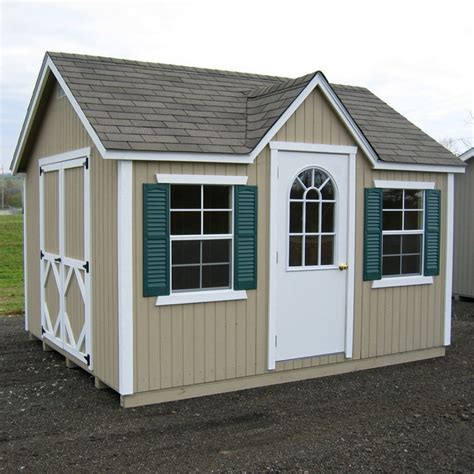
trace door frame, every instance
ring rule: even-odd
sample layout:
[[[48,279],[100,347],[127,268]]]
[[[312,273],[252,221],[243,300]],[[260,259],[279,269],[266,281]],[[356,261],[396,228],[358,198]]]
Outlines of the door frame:
[[[54,337],[50,337],[44,330],[44,301],[45,297],[44,280],[46,267],[42,258],[40,258],[40,303],[42,334],[42,338],[51,342],[81,361],[85,358],[85,363],[91,371],[93,367],[92,321],[91,304],[92,295],[91,290],[91,230],[90,185],[90,147],[89,147],[39,159],[39,208],[40,256],[47,254],[44,250],[45,239],[44,204],[44,173],[56,170],[59,171],[58,194],[59,198],[58,207],[59,255],[63,258],[65,241],[64,214],[65,195],[64,180],[64,170],[84,166],[84,194],[83,198],[84,216],[84,260],[88,265],[88,271],[84,271],[84,304],[85,348],[86,356],[65,342],[63,325],[61,321],[61,342]],[[60,283],[60,303],[61,318],[63,318],[63,303],[64,295],[63,286],[65,279],[64,271],[61,264],[59,273]],[[75,259],[64,257],[65,263],[71,266],[80,262]]]
[[[277,256],[278,242],[277,229],[282,210],[278,210],[277,201],[279,170],[279,152],[287,151],[344,155],[349,159],[348,217],[347,230],[348,234],[347,247],[347,262],[349,266],[347,271],[346,288],[345,347],[345,358],[352,358],[353,348],[354,302],[355,268],[355,222],[356,200],[356,164],[357,146],[314,144],[291,142],[272,141],[269,145],[271,150],[270,161],[269,243],[269,280],[268,311],[269,315],[268,326],[268,355],[267,366],[268,370],[274,370],[276,366],[276,348],[277,292],[276,284],[277,276]]]

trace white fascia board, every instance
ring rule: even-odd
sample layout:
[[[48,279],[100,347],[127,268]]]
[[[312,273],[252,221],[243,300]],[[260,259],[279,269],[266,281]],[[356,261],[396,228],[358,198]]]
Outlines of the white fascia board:
[[[473,158],[474,156],[474,146],[459,156],[460,159],[465,162],[471,158]]]
[[[405,171],[427,172],[442,173],[465,173],[465,167],[463,166],[438,165],[398,163],[392,163],[379,161],[374,165],[374,169],[384,170]]]
[[[182,184],[221,185],[243,185],[247,184],[248,176],[209,175],[189,175],[167,174],[156,174],[157,183]]]
[[[374,185],[376,188],[393,189],[435,189],[435,182],[418,182],[412,181],[380,180],[374,180]]]

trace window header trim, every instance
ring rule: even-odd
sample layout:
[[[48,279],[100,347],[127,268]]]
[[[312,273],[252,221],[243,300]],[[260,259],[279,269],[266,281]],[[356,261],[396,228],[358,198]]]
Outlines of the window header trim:
[[[406,181],[391,180],[374,180],[374,185],[376,188],[395,189],[413,189],[418,190],[435,189],[435,183],[433,182]]]
[[[156,174],[156,179],[158,183],[181,184],[217,185],[246,185],[248,180],[248,176],[238,176],[216,175],[208,175],[164,174]]]

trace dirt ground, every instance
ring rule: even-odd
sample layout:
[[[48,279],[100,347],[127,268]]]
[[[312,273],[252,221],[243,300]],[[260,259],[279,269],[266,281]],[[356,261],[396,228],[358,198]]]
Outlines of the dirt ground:
[[[453,343],[444,358],[301,382],[127,410],[120,408],[118,397],[112,390],[95,390],[92,378],[83,371],[66,369],[64,359],[56,352],[43,352],[40,343],[28,341],[21,317],[0,317],[0,470],[62,471],[209,470],[384,470],[449,470],[474,471],[474,381],[473,374],[474,340],[474,302],[458,302],[454,304]]]

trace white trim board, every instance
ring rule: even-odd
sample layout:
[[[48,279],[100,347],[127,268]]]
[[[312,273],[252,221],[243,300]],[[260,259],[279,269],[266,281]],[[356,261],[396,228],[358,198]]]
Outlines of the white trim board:
[[[435,189],[435,182],[425,182],[405,181],[389,180],[391,181],[381,180],[374,180],[374,185],[376,188],[393,189],[424,189],[422,190],[431,189]]]
[[[252,163],[259,154],[315,88],[319,87],[322,93],[330,103],[336,113],[343,122],[358,145],[364,152],[375,169],[415,171],[464,173],[464,167],[455,166],[391,163],[379,161],[375,151],[348,112],[324,76],[322,72],[316,72],[311,80],[250,153],[246,154],[200,153],[128,151],[107,150],[104,146],[50,57],[46,55],[43,62],[32,96],[10,168],[14,174],[18,171],[19,159],[23,152],[49,73],[53,74],[60,85],[94,144],[104,159],[128,160],[163,161],[192,162],[237,163],[245,164]]]
[[[247,176],[238,176],[216,175],[190,175],[168,174],[156,174],[156,179],[158,183],[183,184],[215,185],[243,185],[247,184],[248,178]]]
[[[403,286],[424,285],[433,283],[433,277],[429,276],[418,275],[416,276],[394,277],[386,277],[379,280],[374,280],[371,287],[375,289],[380,288],[399,287]]]
[[[119,339],[118,343],[119,369],[119,394],[124,395],[133,394],[134,373],[133,368],[134,361],[133,354],[133,340],[134,336],[133,327],[133,299],[134,295],[133,290],[133,196],[132,192],[133,186],[133,163],[129,161],[120,161],[118,165],[117,183],[118,187],[117,216],[118,254],[117,258],[118,272],[118,321]]]
[[[40,166],[43,166],[60,162],[68,161],[84,157],[85,158],[89,158],[91,153],[90,147],[86,147],[84,148],[78,149],[63,153],[42,158],[38,160]]]
[[[227,301],[240,300],[247,299],[247,292],[244,290],[232,290],[199,291],[182,293],[176,293],[164,296],[158,296],[156,302],[156,306],[197,303]]]
[[[27,238],[28,234],[27,229],[27,212],[26,208],[27,200],[27,192],[26,179],[26,174],[23,178],[22,188],[23,186],[23,252],[23,264],[24,286],[24,292],[25,324],[25,330],[28,331],[29,330],[28,307],[28,288],[27,255]]]
[[[465,162],[470,159],[474,157],[474,147],[472,147],[459,156],[460,159]]]
[[[453,237],[454,221],[454,175],[450,173],[447,177],[447,195],[446,218],[446,241],[445,286],[444,329],[444,335],[443,344],[446,346],[450,345],[451,341],[451,328],[452,306],[452,293],[453,271],[453,259],[454,241]]]

